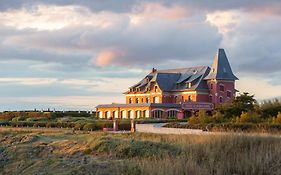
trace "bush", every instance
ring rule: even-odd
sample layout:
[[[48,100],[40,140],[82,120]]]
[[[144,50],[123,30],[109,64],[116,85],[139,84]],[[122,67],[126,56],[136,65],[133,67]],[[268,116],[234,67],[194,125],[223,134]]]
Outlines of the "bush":
[[[85,124],[80,123],[76,123],[74,126],[74,129],[78,130],[82,130],[82,129],[84,125]]]
[[[83,130],[90,131],[96,130],[97,129],[95,124],[93,123],[87,123],[83,126]]]
[[[241,116],[236,118],[236,122],[239,123],[248,123],[248,122],[252,123],[256,123],[260,121],[261,121],[261,119],[259,115],[255,112],[242,112]]]
[[[23,116],[19,116],[21,117],[15,117],[11,120],[15,122],[18,121],[23,121],[27,118]]]
[[[215,112],[215,114],[211,117],[212,121],[212,122],[217,123],[222,123],[227,121],[227,120],[221,112]]]
[[[213,119],[209,116],[207,114],[205,110],[199,110],[198,115],[199,116],[196,116],[194,115],[189,118],[189,124],[193,125],[196,124],[203,124],[210,123],[212,120]]]
[[[278,112],[278,113],[277,117],[273,117],[272,119],[272,123],[277,123],[281,124],[281,112]]]

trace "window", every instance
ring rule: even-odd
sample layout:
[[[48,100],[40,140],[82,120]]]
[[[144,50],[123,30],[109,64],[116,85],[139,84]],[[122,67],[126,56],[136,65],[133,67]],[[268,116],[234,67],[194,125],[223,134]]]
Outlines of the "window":
[[[153,103],[159,103],[159,97],[153,97]]]
[[[184,100],[184,96],[181,97],[181,101],[183,104]]]
[[[189,82],[187,84],[187,88],[191,88],[192,84],[193,83]]]
[[[192,96],[188,96],[188,100],[189,102],[192,101]]]
[[[219,98],[219,102],[222,103],[223,103],[223,97],[220,96]]]
[[[141,102],[142,104],[144,100],[142,99],[144,98],[141,98]]]
[[[133,103],[132,102],[132,99],[130,97],[129,99],[129,104]]]
[[[136,103],[139,103],[139,98],[136,98]]]
[[[210,89],[213,89],[213,84],[211,83],[210,85]]]
[[[175,103],[177,103],[177,96],[175,96]]]
[[[228,90],[227,93],[227,97],[230,98],[231,98],[231,91]]]
[[[146,98],[146,103],[149,103],[149,98]]]
[[[224,85],[220,85],[219,87],[220,91],[224,92]]]
[[[209,101],[212,103],[213,102],[212,95],[209,96]]]
[[[158,92],[158,88],[159,87],[155,86],[155,92]]]
[[[176,118],[177,116],[177,111],[173,110],[169,111],[168,110],[167,116],[168,114],[168,118]]]
[[[156,110],[152,112],[152,117],[155,118],[162,118],[163,116],[163,111],[160,110]]]

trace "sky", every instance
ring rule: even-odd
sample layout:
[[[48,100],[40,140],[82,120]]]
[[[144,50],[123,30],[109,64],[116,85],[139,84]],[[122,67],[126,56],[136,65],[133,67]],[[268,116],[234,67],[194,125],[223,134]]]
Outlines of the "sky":
[[[245,0],[241,1],[233,0],[200,1],[196,0],[176,0],[172,1],[164,0],[77,0],[0,0],[0,110],[46,109],[69,110],[94,110],[96,105],[115,102],[121,103],[125,101],[123,93],[132,85],[149,73],[153,67],[160,69],[212,65],[213,57],[219,48],[224,48],[232,67],[233,71],[239,79],[235,88],[241,92],[248,92],[255,95],[258,100],[277,98],[281,97],[281,0]]]

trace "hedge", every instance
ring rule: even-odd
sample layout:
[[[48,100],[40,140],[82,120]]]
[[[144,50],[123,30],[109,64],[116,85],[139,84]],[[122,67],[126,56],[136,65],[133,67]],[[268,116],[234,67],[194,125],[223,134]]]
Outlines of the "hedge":
[[[257,123],[259,124],[251,123],[220,123],[200,124],[193,125],[189,124],[169,123],[164,126],[164,127],[175,128],[195,129],[201,129],[204,131],[224,132],[265,132],[280,133],[281,131],[281,124],[263,123]]]
[[[0,121],[0,126],[4,126],[21,127],[37,127],[56,128],[73,128],[76,130],[83,130],[90,131],[101,130],[104,128],[112,128],[113,126],[113,122],[108,120],[96,120],[98,121],[90,122],[86,122],[88,123],[82,122],[44,122],[24,121]],[[130,130],[130,126],[131,126],[129,121],[119,121],[118,126],[119,130]]]

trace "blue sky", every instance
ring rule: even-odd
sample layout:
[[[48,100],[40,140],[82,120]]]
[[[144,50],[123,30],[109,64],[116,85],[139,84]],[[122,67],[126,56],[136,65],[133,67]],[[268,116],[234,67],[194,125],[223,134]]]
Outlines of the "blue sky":
[[[53,108],[60,109],[90,110],[100,103],[124,102],[123,92],[130,86],[147,74],[153,66],[158,69],[210,65],[218,48],[224,48],[231,63],[234,72],[240,79],[237,83],[237,89],[241,92],[247,91],[253,94],[260,100],[281,97],[281,51],[280,46],[281,36],[280,32],[281,24],[281,2],[270,0],[242,1],[230,0],[226,1],[220,0],[215,1],[177,0],[173,1],[159,0],[150,1],[146,0],[124,0],[120,1],[110,0],[101,1],[97,0],[88,1],[32,0],[2,0],[0,4],[0,110],[41,109]]]

